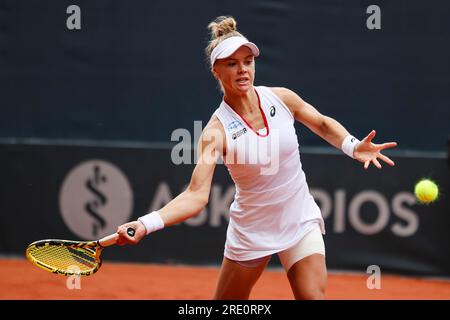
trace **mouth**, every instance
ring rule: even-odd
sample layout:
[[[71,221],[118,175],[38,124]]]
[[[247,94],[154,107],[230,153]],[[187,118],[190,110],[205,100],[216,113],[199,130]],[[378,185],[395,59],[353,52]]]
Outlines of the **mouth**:
[[[237,85],[248,85],[250,81],[251,80],[247,77],[240,77],[242,78],[239,78],[235,81],[239,84]]]

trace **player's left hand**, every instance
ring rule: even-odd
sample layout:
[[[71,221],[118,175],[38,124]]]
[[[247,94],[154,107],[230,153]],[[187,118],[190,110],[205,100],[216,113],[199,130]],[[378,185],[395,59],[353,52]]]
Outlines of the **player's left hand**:
[[[395,163],[391,159],[381,153],[382,150],[395,147],[398,144],[395,142],[390,142],[381,144],[377,144],[371,143],[376,134],[376,130],[372,130],[355,148],[353,154],[355,159],[363,163],[364,163],[364,168],[367,169],[371,162],[379,169],[383,168],[378,160],[379,159],[394,167]]]

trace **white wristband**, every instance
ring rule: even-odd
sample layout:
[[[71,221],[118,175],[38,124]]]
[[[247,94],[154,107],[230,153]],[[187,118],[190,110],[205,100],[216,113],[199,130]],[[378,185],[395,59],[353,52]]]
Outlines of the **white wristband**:
[[[146,229],[147,233],[146,232],[147,235],[153,232],[164,228],[164,223],[160,215],[157,211],[154,211],[141,217],[137,220],[143,223]]]
[[[354,158],[353,152],[354,153],[355,146],[361,141],[351,135],[349,135],[343,140],[342,145],[342,151],[349,156],[349,157]]]

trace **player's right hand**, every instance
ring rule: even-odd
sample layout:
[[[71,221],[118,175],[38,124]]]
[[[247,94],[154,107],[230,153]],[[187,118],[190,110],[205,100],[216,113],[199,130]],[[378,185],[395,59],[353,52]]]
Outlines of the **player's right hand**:
[[[118,245],[133,244],[137,244],[141,239],[145,237],[146,233],[146,229],[142,222],[138,221],[132,221],[121,225],[117,228],[117,232],[119,236],[119,237],[116,243]],[[135,232],[134,236],[130,236],[127,232],[127,229],[131,227],[135,230]]]

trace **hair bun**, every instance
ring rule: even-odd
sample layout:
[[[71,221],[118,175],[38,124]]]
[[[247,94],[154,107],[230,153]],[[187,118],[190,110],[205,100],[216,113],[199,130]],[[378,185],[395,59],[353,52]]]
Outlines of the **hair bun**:
[[[213,40],[217,38],[221,37],[229,33],[233,32],[237,30],[236,25],[237,27],[237,23],[233,17],[229,16],[219,16],[212,22],[208,25],[208,29],[210,29],[211,35],[211,39]]]

